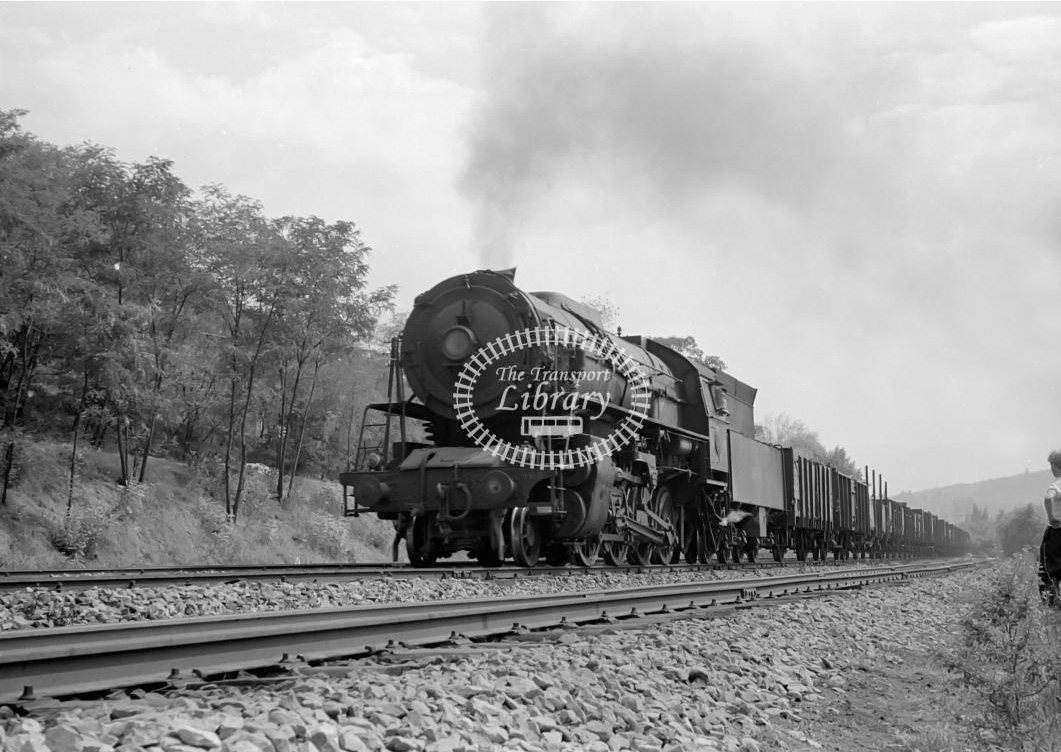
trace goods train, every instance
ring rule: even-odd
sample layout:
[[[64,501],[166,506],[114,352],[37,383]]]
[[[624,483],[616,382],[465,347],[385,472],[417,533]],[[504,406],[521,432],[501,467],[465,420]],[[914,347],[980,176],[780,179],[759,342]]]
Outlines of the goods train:
[[[967,548],[968,534],[942,519],[888,498],[886,484],[867,468],[862,478],[844,474],[796,448],[767,444],[754,439],[755,387],[648,337],[607,333],[598,311],[555,292],[526,293],[514,284],[515,270],[482,270],[449,278],[418,297],[400,336],[392,345],[387,401],[367,406],[356,456],[342,475],[345,515],[373,514],[395,525],[393,552],[396,561],[403,541],[411,564],[423,567],[462,551],[487,566],[510,559],[524,567],[538,563],[592,565],[601,557],[611,565],[754,560],[763,549],[779,561],[791,550],[799,560],[958,554]]]

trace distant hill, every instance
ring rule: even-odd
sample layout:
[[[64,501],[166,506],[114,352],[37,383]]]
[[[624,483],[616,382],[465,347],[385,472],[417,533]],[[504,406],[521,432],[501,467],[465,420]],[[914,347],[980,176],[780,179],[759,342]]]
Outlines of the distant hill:
[[[904,492],[895,496],[898,501],[906,502],[912,507],[925,509],[955,523],[960,523],[974,504],[990,513],[992,517],[999,511],[1007,511],[1030,503],[1037,506],[1041,505],[1046,489],[1053,480],[1052,474],[1047,471],[1030,472],[972,483],[958,484],[915,492]]]

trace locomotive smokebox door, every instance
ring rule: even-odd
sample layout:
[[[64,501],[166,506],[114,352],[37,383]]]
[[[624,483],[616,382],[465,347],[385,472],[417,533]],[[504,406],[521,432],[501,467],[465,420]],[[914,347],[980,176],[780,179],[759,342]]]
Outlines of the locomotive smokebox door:
[[[456,378],[466,360],[482,347],[501,336],[541,325],[534,305],[526,295],[514,285],[512,273],[478,272],[443,282],[418,297],[403,331],[401,361],[413,390],[433,413],[449,418],[455,417],[452,400]],[[492,373],[480,380],[475,395],[476,405],[484,418],[497,405],[505,385],[494,377],[498,370],[509,366],[524,370],[540,364],[542,353],[536,348],[526,348],[510,353],[491,364]]]

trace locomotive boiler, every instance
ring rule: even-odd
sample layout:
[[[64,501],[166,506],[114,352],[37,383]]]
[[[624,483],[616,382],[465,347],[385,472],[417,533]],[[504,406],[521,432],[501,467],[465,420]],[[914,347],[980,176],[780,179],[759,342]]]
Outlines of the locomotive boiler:
[[[875,507],[858,479],[816,478],[805,486],[804,475],[822,470],[753,438],[755,389],[730,375],[646,337],[621,337],[605,330],[597,311],[556,292],[525,292],[515,285],[515,270],[483,270],[448,278],[418,297],[392,352],[387,401],[368,406],[353,469],[341,474],[346,515],[369,513],[395,521],[394,557],[403,541],[411,564],[422,567],[461,551],[493,566],[510,557],[517,565],[534,566],[542,557],[555,566],[569,561],[589,567],[601,556],[609,563],[664,564],[686,561],[753,559],[763,545],[779,560],[788,548],[824,556],[826,549],[872,551],[872,519],[842,513],[847,487],[861,488],[868,508]],[[811,521],[799,514],[812,499],[822,507]],[[858,519],[867,528],[861,536],[838,527]]]

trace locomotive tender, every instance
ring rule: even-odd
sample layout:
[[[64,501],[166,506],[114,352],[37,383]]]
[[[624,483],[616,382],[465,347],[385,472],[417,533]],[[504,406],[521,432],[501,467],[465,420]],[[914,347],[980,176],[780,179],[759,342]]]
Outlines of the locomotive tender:
[[[514,285],[515,270],[484,270],[449,278],[418,297],[400,338],[393,346],[387,401],[367,407],[354,470],[340,474],[347,517],[367,512],[395,521],[394,559],[403,540],[412,565],[427,566],[463,550],[487,566],[511,557],[518,566],[533,566],[543,557],[551,564],[592,565],[601,555],[608,564],[655,563],[755,560],[760,548],[768,548],[779,562],[792,549],[799,560],[835,558],[957,553],[967,548],[968,534],[941,519],[888,498],[886,487],[867,467],[865,481],[842,474],[797,450],[754,440],[754,387],[644,336],[622,337],[606,332],[597,311],[557,293],[527,293]],[[414,396],[405,399],[406,381]]]

